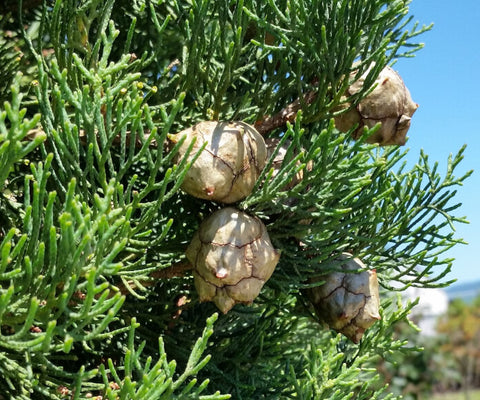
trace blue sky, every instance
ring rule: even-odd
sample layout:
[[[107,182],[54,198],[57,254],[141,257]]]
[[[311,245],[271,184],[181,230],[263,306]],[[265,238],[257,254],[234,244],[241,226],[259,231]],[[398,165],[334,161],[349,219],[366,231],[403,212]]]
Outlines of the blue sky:
[[[413,117],[406,147],[410,149],[409,160],[416,161],[421,148],[427,153],[432,163],[438,161],[441,174],[445,171],[449,154],[455,154],[463,145],[467,144],[464,160],[458,168],[459,175],[473,168],[474,174],[458,189],[457,202],[462,202],[462,208],[455,210],[455,215],[467,217],[471,224],[457,224],[456,229],[457,236],[466,240],[468,245],[459,245],[450,250],[447,256],[456,258],[449,278],[458,280],[458,284],[480,279],[480,128],[478,123],[480,111],[480,80],[478,76],[480,71],[480,29],[478,23],[480,16],[480,2],[476,0],[463,0],[460,5],[444,0],[413,0],[410,6],[410,13],[420,25],[434,23],[433,29],[416,38],[418,42],[424,43],[425,47],[417,53],[414,58],[400,59],[393,67],[399,72],[412,95],[413,100],[420,105]]]

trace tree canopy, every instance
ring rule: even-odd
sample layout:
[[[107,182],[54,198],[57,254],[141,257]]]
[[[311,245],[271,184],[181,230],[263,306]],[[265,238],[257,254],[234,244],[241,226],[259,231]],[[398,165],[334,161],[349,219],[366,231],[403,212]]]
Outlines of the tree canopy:
[[[394,293],[410,286],[442,287],[453,262],[445,252],[463,240],[454,236],[454,226],[467,220],[457,214],[456,190],[469,175],[456,176],[454,171],[463,158],[463,148],[450,158],[443,176],[423,151],[414,167],[407,165],[402,147],[367,143],[380,126],[366,127],[357,141],[352,136],[358,125],[343,133],[336,128],[335,117],[355,107],[375,89],[380,72],[401,57],[410,57],[422,47],[416,37],[429,28],[412,23],[407,1],[387,0],[237,0],[221,1],[199,0],[48,0],[6,3],[0,10],[0,315],[0,398],[96,399],[279,399],[367,399],[394,398],[376,369],[377,360],[409,349],[406,340],[394,338],[395,324],[406,319],[412,305],[396,301]],[[194,149],[195,140],[172,142],[171,136],[202,121],[241,121],[255,127],[264,139],[277,140],[249,195],[232,206],[262,221],[274,248],[280,252],[278,264],[251,305],[237,304],[227,314],[219,314],[215,304],[200,302],[185,252],[202,221],[225,205],[191,196],[181,189],[187,173],[206,148]],[[375,270],[380,284],[380,317],[357,344],[320,325],[305,292],[339,269],[338,255],[344,253],[360,258],[369,271]],[[362,78],[362,89],[346,96],[348,87]]]

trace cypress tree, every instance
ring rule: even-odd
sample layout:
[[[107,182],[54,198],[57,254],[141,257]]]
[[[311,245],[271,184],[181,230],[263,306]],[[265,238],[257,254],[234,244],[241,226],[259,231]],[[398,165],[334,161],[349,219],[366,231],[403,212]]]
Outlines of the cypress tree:
[[[358,135],[359,122],[342,133],[335,119],[358,106],[378,88],[378,75],[400,57],[410,57],[422,47],[416,37],[432,27],[414,24],[408,12],[409,1],[385,0],[133,0],[6,1],[0,11],[0,399],[394,399],[376,366],[399,352],[418,351],[395,333],[397,324],[406,320],[413,303],[403,304],[395,294],[410,286],[437,287],[450,284],[445,279],[453,263],[444,253],[462,240],[454,236],[454,224],[467,222],[457,214],[456,189],[471,173],[458,177],[454,171],[463,158],[463,148],[450,157],[445,175],[422,151],[416,164],[409,168],[402,147],[369,143],[382,126],[368,123]],[[185,254],[207,217],[228,206],[262,225],[268,238],[241,267],[258,269],[260,254],[269,242],[279,257],[274,272],[263,280],[258,296],[238,301],[225,314],[199,292],[200,265]],[[251,191],[231,204],[194,197],[181,188],[205,153],[214,154],[203,174],[214,177],[224,160],[213,152],[214,140],[201,143],[201,135],[176,135],[203,121],[239,121],[255,128],[270,148],[261,166],[257,157],[233,178],[238,180],[247,168],[259,167]],[[379,318],[356,343],[323,325],[308,294],[343,267],[338,261],[341,254],[363,261],[349,275],[375,270],[380,286]],[[236,240],[244,239],[249,226],[239,225],[220,247],[227,260]],[[362,80],[360,90],[351,93],[348,88]],[[256,238],[241,243],[254,248]],[[216,270],[216,280],[229,273]],[[198,240],[207,247],[213,239],[202,239]],[[240,140],[251,146],[240,129]]]

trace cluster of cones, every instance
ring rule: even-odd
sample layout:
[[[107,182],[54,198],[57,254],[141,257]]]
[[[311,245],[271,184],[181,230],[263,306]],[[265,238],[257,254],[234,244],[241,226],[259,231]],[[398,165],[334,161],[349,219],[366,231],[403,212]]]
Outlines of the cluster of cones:
[[[168,138],[174,143],[180,143],[176,161],[186,157],[191,164],[182,186],[183,190],[192,196],[216,202],[225,206],[206,218],[200,225],[186,251],[187,258],[194,267],[194,280],[200,301],[212,301],[225,314],[237,303],[249,304],[258,296],[265,282],[269,279],[280,259],[280,252],[272,246],[266,227],[260,219],[236,208],[230,204],[241,201],[251,193],[267,161],[267,157],[277,143],[264,139],[255,128],[243,122],[203,121]],[[338,264],[334,272],[312,281],[307,293],[319,319],[357,343],[367,328],[380,318],[378,282],[375,270],[370,270],[358,259],[345,252],[336,257]],[[417,107],[399,75],[388,66],[380,74],[369,94],[355,104],[347,101],[362,89],[368,70],[349,87],[341,109],[336,112],[335,122],[337,129],[351,133],[354,139],[358,139],[364,133],[364,127],[371,128],[377,124],[381,124],[375,132],[367,138],[365,142],[383,145],[404,145],[411,118]],[[282,160],[276,160],[279,169]]]

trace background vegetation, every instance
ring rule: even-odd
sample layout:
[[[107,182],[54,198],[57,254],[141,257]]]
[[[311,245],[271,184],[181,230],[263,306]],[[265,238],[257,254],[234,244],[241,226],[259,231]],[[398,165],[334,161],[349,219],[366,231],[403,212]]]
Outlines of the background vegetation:
[[[420,334],[410,326],[404,325],[399,327],[398,335],[409,339],[409,343],[422,348],[422,352],[403,354],[399,353],[388,362],[382,362],[379,366],[379,370],[391,384],[391,390],[403,395],[405,399],[426,399],[432,397],[436,399],[476,399],[480,391],[480,359],[479,348],[480,326],[480,297],[476,297],[473,301],[467,302],[459,298],[455,298],[451,301],[447,312],[439,317],[436,328],[437,334],[433,336]],[[422,318],[418,314],[415,319]]]

